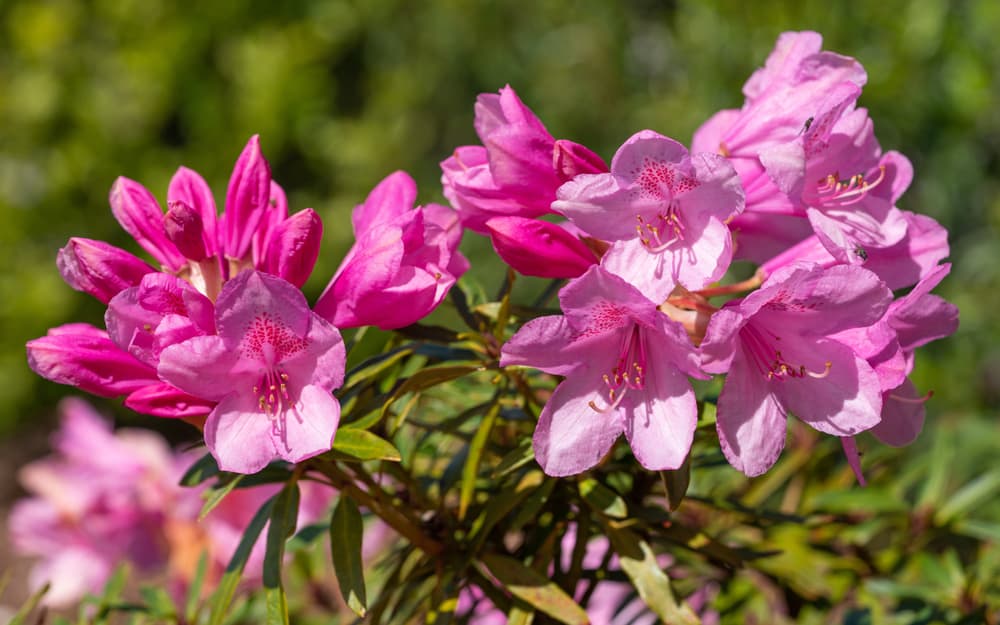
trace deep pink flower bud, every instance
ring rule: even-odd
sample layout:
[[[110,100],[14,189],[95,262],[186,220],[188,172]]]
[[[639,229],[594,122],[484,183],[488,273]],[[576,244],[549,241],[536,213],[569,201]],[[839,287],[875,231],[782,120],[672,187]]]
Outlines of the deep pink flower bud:
[[[168,188],[167,197],[168,207],[175,202],[182,202],[196,210],[201,215],[202,235],[206,256],[214,256],[219,252],[218,229],[218,217],[215,201],[210,188],[201,176],[196,172],[185,167],[180,167],[172,178]]]
[[[270,233],[268,246],[259,266],[264,271],[278,276],[299,287],[305,284],[315,265],[319,252],[323,229],[321,220],[315,211],[311,208],[300,211],[277,225]]]
[[[57,254],[57,265],[63,278],[73,289],[90,294],[105,304],[119,292],[137,284],[145,274],[156,271],[153,267],[126,251],[104,242],[90,239],[74,237]]]
[[[222,248],[228,258],[243,259],[250,251],[253,236],[268,207],[271,196],[271,174],[269,166],[260,149],[259,136],[254,135],[249,141],[237,161],[230,179],[226,197],[225,212],[222,222]]]
[[[279,224],[288,218],[288,208],[287,197],[282,187],[272,180],[271,185],[271,193],[268,205],[254,234],[252,242],[252,256],[256,268],[263,270],[264,259],[272,234]]]
[[[175,272],[186,264],[186,258],[168,238],[164,229],[163,213],[154,196],[143,185],[124,177],[118,177],[111,190],[109,200],[114,215],[121,225],[142,247],[162,264]]]
[[[54,382],[71,385],[93,394],[105,397],[111,397],[130,393],[158,380],[154,369],[146,365],[115,345],[104,331],[90,325],[78,323],[65,325],[50,329],[46,336],[28,342],[26,346],[29,366],[39,375]]]
[[[208,415],[216,403],[194,397],[166,383],[156,383],[144,387],[128,395],[124,402],[125,406],[139,413],[168,418],[185,418]]]
[[[164,217],[164,227],[167,236],[188,259],[196,261],[201,261],[209,256],[204,240],[204,228],[201,213],[183,201],[168,202],[168,210]]]
[[[550,278],[573,278],[581,275],[592,265],[598,262],[596,256],[583,242],[560,225],[535,219],[512,216],[492,218],[486,222],[494,248],[499,256],[509,265],[523,275]]]
[[[604,173],[609,171],[609,167],[601,157],[585,146],[568,140],[556,140],[553,152],[553,166],[561,182],[566,182],[578,175],[589,173]]]

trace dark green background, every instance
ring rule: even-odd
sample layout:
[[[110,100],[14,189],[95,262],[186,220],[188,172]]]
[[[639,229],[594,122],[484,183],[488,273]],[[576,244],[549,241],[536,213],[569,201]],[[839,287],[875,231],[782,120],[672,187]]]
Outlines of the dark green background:
[[[589,144],[606,158],[633,132],[649,127],[687,143],[694,129],[717,109],[741,105],[740,85],[764,59],[780,31],[813,28],[825,34],[826,48],[859,58],[870,75],[860,103],[870,109],[882,147],[899,149],[913,160],[917,174],[900,207],[931,215],[950,229],[954,270],[939,292],[961,307],[961,329],[953,338],[919,352],[917,384],[937,394],[928,407],[933,422],[994,417],[1000,394],[997,316],[1000,124],[996,97],[1000,55],[1000,2],[923,0],[872,3],[800,2],[411,2],[380,0],[357,2],[226,2],[201,5],[152,0],[47,1],[9,0],[0,4],[0,303],[0,429],[12,435],[48,422],[56,399],[73,391],[35,378],[25,364],[23,344],[55,325],[79,319],[101,324],[102,307],[63,284],[54,265],[55,252],[71,235],[105,239],[138,252],[110,215],[106,194],[118,174],[144,182],[162,200],[170,176],[181,163],[202,172],[221,201],[232,164],[249,135],[259,132],[276,179],[287,189],[293,210],[313,206],[325,220],[326,236],[319,264],[306,292],[317,296],[352,239],[347,214],[374,183],[396,168],[410,170],[420,185],[420,202],[441,201],[438,164],[456,145],[473,143],[472,108],[476,94],[511,84],[556,135]],[[474,259],[487,249],[470,234],[465,243]]]

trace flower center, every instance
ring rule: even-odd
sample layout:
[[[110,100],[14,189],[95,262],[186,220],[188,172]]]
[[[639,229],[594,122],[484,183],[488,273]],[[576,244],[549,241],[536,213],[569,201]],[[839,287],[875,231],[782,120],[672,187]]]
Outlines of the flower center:
[[[610,373],[603,374],[602,378],[607,388],[607,400],[608,406],[600,409],[593,400],[587,403],[595,412],[604,413],[617,407],[630,389],[643,390],[645,381],[646,359],[645,348],[638,325],[633,324],[632,329],[622,343],[616,364]]]
[[[641,215],[636,215],[637,222],[636,231],[643,246],[651,253],[662,252],[675,242],[684,240],[684,226],[678,215],[678,206],[676,201],[671,201],[665,211],[657,214],[655,221],[651,222],[645,221]]]
[[[289,376],[278,367],[270,367],[262,374],[252,388],[253,393],[258,399],[259,409],[270,417],[274,417],[284,410],[287,404],[291,400],[288,389]]]
[[[811,198],[809,204],[838,207],[851,205],[861,201],[867,196],[868,192],[879,185],[885,178],[886,170],[885,166],[879,166],[878,174],[874,180],[866,180],[864,174],[857,174],[846,180],[840,180],[838,173],[833,173],[818,181],[815,191],[815,197]]]
[[[765,328],[759,328],[750,323],[740,330],[740,336],[746,352],[760,374],[771,380],[783,381],[788,378],[802,378],[807,376],[820,379],[829,375],[832,365],[831,361],[826,362],[824,371],[820,372],[809,371],[805,365],[796,365],[789,363],[771,341],[781,341],[780,337]]]

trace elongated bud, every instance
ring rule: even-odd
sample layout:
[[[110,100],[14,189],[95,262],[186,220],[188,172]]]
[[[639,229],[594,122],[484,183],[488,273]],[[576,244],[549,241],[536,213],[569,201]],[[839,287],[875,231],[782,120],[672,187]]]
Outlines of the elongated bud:
[[[499,256],[509,265],[523,275],[550,278],[573,278],[583,274],[590,266],[597,263],[597,258],[585,244],[558,224],[522,217],[495,217],[486,222],[494,248]]]
[[[255,266],[260,267],[273,233],[280,223],[288,218],[288,208],[287,197],[282,187],[272,180],[270,185],[271,192],[268,206],[265,211],[252,238],[252,256]]]
[[[166,383],[158,382],[153,384],[146,385],[130,394],[124,401],[125,406],[139,413],[168,418],[188,418],[208,415],[216,403],[191,396]]]
[[[215,201],[210,188],[201,176],[197,172],[181,166],[170,181],[167,195],[168,207],[172,206],[174,202],[182,202],[197,211],[201,217],[204,248],[207,256],[215,256],[219,252],[218,229],[218,217]]]
[[[26,346],[28,363],[32,370],[50,381],[74,386],[84,391],[104,397],[111,397],[127,394],[158,380],[154,369],[144,364],[114,344],[105,332],[87,324],[67,324],[50,330],[46,336],[28,342]]]
[[[260,149],[259,136],[253,135],[238,159],[229,182],[223,219],[223,250],[228,257],[234,259],[242,259],[249,253],[253,236],[268,206],[271,195],[271,174],[269,166]]]
[[[553,152],[553,166],[561,182],[566,182],[581,174],[592,173],[605,173],[609,171],[608,166],[601,157],[583,145],[567,140],[556,140]]]
[[[314,268],[319,252],[323,229],[321,219],[313,209],[304,209],[279,224],[271,234],[269,244],[261,265],[262,270],[278,276],[299,287],[303,286]]]
[[[109,198],[113,214],[125,231],[129,233],[142,247],[162,264],[175,272],[187,263],[183,255],[167,237],[163,226],[163,213],[154,196],[142,185],[127,178],[119,177],[112,187]]]
[[[104,242],[90,239],[73,237],[57,254],[57,265],[63,278],[73,289],[90,294],[106,305],[117,294],[127,288],[137,285],[144,275],[156,271],[152,266],[126,251]]]
[[[182,201],[170,201],[168,205],[168,210],[164,217],[164,227],[167,236],[184,256],[193,261],[202,261],[210,255],[205,245],[202,215],[193,207]]]

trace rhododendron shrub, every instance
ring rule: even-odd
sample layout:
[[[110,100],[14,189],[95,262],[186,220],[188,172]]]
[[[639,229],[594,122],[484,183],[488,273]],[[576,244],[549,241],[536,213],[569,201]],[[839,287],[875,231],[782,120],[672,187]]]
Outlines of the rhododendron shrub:
[[[844,613],[863,600],[882,605],[865,583],[892,573],[895,561],[870,554],[912,520],[905,503],[881,504],[895,476],[884,468],[891,449],[918,440],[931,394],[913,374],[921,347],[956,331],[959,311],[932,291],[950,272],[947,232],[931,218],[900,208],[915,174],[906,156],[882,148],[861,98],[867,75],[858,60],[824,50],[818,33],[782,33],[771,55],[743,86],[743,107],[711,114],[688,145],[665,129],[623,129],[610,162],[580,143],[555,138],[510,85],[476,99],[474,129],[481,145],[458,146],[441,164],[443,204],[417,201],[421,191],[407,172],[392,172],[358,203],[350,218],[355,241],[317,298],[304,290],[333,217],[308,209],[290,215],[284,190],[274,182],[257,136],[246,145],[229,180],[221,215],[207,182],[182,167],[168,186],[165,211],[141,184],[121,177],[111,188],[112,213],[147,256],[76,237],[57,253],[57,268],[71,287],[95,297],[106,309],[102,325],[67,323],[28,343],[28,362],[38,374],[148,415],[183,419],[194,444],[172,452],[161,439],[111,429],[75,402],[68,405],[58,458],[40,461],[21,472],[31,497],[15,509],[10,526],[17,550],[40,558],[31,581],[51,581],[47,602],[63,605],[89,592],[105,612],[119,608],[114,569],[123,560],[139,572],[160,571],[185,612],[166,610],[147,587],[131,607],[177,623],[297,622],[343,612],[374,622],[743,623],[743,602],[766,601],[777,623],[808,601],[822,601]],[[496,291],[465,276],[472,263],[458,250],[465,229],[488,238],[507,271]],[[869,483],[871,510],[846,509],[837,494]],[[514,286],[536,280],[530,302]],[[838,583],[814,582],[835,569]]]

